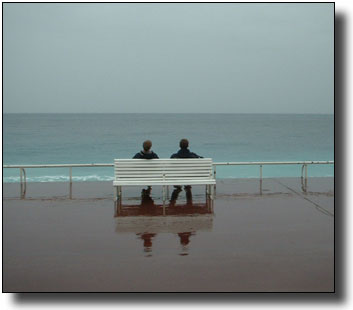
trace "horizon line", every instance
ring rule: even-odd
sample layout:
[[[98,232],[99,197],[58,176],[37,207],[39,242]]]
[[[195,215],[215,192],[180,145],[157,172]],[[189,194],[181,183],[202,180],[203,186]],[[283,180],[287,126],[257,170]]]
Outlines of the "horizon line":
[[[307,113],[279,112],[255,112],[257,113],[251,112],[187,112],[189,113],[181,112],[3,112],[3,116],[5,114],[211,114],[209,115],[216,114],[268,114],[289,115],[289,114],[296,115],[333,115],[336,113],[315,113],[311,112]]]

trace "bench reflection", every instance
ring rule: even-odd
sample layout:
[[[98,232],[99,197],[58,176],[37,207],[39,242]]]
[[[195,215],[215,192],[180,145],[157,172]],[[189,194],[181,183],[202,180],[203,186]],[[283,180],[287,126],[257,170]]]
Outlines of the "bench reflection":
[[[141,200],[140,204],[123,205],[119,204],[115,204],[116,230],[117,233],[134,233],[139,239],[143,241],[143,249],[147,256],[151,256],[153,240],[158,234],[169,233],[177,235],[181,249],[180,255],[188,255],[188,251],[191,239],[198,231],[211,231],[213,223],[213,199],[207,198],[205,202],[193,202],[191,188],[186,186],[185,191],[186,203],[181,203],[177,201],[182,191],[182,187],[175,187],[168,205],[164,205],[155,203],[150,194],[151,188],[144,189],[141,193]]]

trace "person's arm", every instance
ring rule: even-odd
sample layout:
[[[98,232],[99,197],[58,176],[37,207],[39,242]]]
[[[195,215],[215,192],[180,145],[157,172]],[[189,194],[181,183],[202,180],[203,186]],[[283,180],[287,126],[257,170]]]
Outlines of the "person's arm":
[[[140,159],[141,157],[140,158],[140,153],[136,153],[133,158],[134,159]]]
[[[197,154],[192,152],[191,155],[192,153],[193,158],[204,158],[201,156],[197,155]]]
[[[153,158],[158,159],[159,159],[158,155],[155,153],[153,153]]]

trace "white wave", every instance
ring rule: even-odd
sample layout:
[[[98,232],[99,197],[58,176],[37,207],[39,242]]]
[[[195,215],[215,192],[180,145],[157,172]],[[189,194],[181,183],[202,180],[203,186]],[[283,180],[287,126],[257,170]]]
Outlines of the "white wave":
[[[65,175],[58,175],[56,176],[45,176],[27,177],[26,180],[28,182],[69,182],[69,176]],[[77,181],[113,181],[115,177],[106,175],[98,175],[94,175],[80,176],[73,176],[72,179],[74,182]],[[237,175],[231,176],[225,176],[219,175],[218,177],[219,179],[223,178],[227,179],[240,178],[253,178],[255,179],[260,177],[257,175],[241,176]],[[10,177],[3,177],[3,183],[20,183],[20,177],[8,176]],[[289,176],[284,175],[282,176],[276,176],[277,178],[284,177],[301,177],[299,176]],[[326,174],[319,177],[332,177],[334,176],[330,174]],[[270,175],[269,176],[265,176],[262,178],[270,178],[275,177]],[[311,176],[313,177],[317,177],[319,176]]]
[[[26,180],[28,182],[68,182],[69,180],[69,176],[65,175],[59,175],[57,176],[45,176],[27,177]],[[113,181],[114,177],[113,176],[101,175],[90,175],[86,176],[72,176],[72,180],[75,181]],[[13,183],[20,182],[20,177],[15,177],[9,176],[11,177],[3,177],[3,182],[6,183]]]

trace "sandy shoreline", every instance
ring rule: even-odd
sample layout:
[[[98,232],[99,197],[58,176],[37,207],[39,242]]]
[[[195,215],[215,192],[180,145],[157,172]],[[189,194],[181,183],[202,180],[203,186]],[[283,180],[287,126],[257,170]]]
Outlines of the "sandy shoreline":
[[[329,292],[334,290],[334,178],[310,178],[306,194],[302,191],[299,177],[276,179],[264,179],[260,196],[258,179],[225,179],[217,181],[217,195],[211,206],[207,204],[202,187],[192,187],[192,202],[183,190],[175,203],[168,206],[169,212],[165,217],[161,213],[161,189],[155,186],[152,190],[153,205],[141,206],[141,187],[125,188],[123,192],[123,211],[119,216],[112,199],[113,193],[111,182],[83,182],[73,184],[73,199],[68,199],[68,183],[27,183],[26,199],[19,199],[19,184],[9,183],[3,184],[3,288],[5,292],[90,292],[94,291],[109,292],[163,291],[172,292],[230,291],[245,292],[265,291],[288,292]]]

